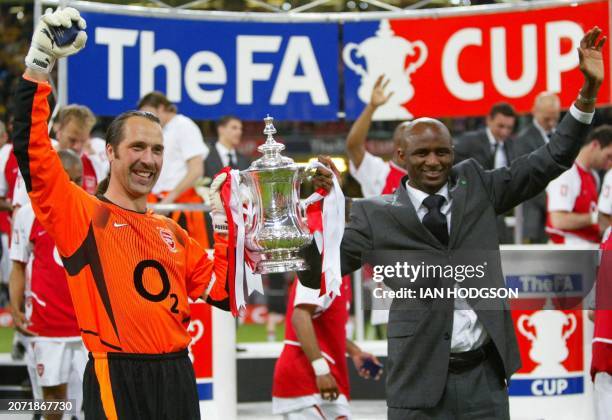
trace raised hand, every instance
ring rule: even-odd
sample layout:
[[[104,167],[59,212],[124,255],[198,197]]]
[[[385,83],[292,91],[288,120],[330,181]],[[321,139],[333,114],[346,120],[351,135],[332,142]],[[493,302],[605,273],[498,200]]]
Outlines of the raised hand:
[[[387,87],[391,79],[385,79],[385,75],[380,75],[377,79],[373,88],[370,101],[370,105],[376,108],[380,106],[385,104],[393,94],[392,92],[385,94],[386,87]]]
[[[56,59],[69,56],[78,52],[86,45],[87,35],[84,31],[86,24],[84,20],[76,9],[69,7],[42,16],[35,30],[33,35],[30,49],[25,59],[25,63],[27,67],[39,72],[48,74],[53,68]]]
[[[599,39],[602,32],[600,28],[595,26],[586,33],[580,43],[580,47],[578,48],[579,60],[579,67],[586,80],[599,85],[603,82],[604,76],[604,66],[602,50],[607,38],[604,36]]]

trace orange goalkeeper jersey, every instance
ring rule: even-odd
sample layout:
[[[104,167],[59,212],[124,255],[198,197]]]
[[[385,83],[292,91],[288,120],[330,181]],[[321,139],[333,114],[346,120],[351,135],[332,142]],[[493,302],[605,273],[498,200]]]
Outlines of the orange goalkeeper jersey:
[[[215,263],[208,259],[205,250],[171,219],[148,212],[142,213],[126,210],[100,197],[90,195],[70,181],[53,149],[48,135],[47,120],[50,114],[47,98],[51,91],[50,85],[21,79],[16,94],[14,149],[37,218],[54,240],[67,272],[70,291],[82,336],[86,347],[94,354],[110,352],[143,353],[155,354],[173,352],[186,348],[191,339],[187,331],[190,319],[189,298],[196,299],[209,289],[208,302],[227,309],[228,296],[226,288],[227,258],[227,244],[222,237],[215,238]]]

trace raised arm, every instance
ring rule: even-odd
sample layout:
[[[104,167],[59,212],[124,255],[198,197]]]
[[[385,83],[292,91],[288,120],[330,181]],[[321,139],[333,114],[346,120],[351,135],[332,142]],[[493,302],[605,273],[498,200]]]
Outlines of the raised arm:
[[[50,115],[48,99],[52,89],[47,78],[57,58],[65,57],[79,51],[85,44],[87,36],[84,31],[85,22],[74,8],[67,8],[43,16],[34,32],[30,49],[25,60],[27,68],[17,87],[15,98],[14,141],[13,151],[15,155],[35,212],[38,219],[45,229],[54,239],[61,255],[71,255],[80,245],[87,234],[92,206],[95,199],[69,180],[53,147],[49,138],[47,121]],[[64,42],[60,37],[71,33],[73,37]]]
[[[597,94],[604,78],[604,68],[602,54],[602,50],[607,37],[600,37],[602,31],[596,27],[588,31],[583,38],[578,51],[580,62],[580,69],[584,77],[584,82],[578,97],[558,127],[550,142],[531,153],[514,160],[510,166],[483,173],[483,180],[498,213],[503,213],[542,191],[550,181],[557,177],[571,166],[579,152],[589,129],[593,116]]]
[[[393,92],[385,95],[385,91],[390,79],[384,80],[384,74],[378,77],[373,89],[370,101],[366,106],[358,118],[352,126],[347,137],[347,141],[346,145],[348,158],[358,170],[362,162],[365,154],[365,145],[367,137],[372,121],[373,114],[379,106],[384,105],[393,94]]]

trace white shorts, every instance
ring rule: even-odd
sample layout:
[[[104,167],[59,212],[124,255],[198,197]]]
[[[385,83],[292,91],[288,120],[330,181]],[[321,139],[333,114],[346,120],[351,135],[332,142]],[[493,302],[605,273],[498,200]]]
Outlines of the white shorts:
[[[50,387],[68,383],[70,378],[71,371],[74,370],[78,376],[82,380],[87,362],[88,356],[87,352],[83,344],[82,340],[54,340],[46,338],[41,340],[34,340],[33,345],[36,370],[38,377],[38,383],[43,387]]]
[[[595,375],[594,385],[596,420],[612,420],[612,375],[604,372],[600,372]]]
[[[282,414],[285,420],[319,420],[323,419],[328,420],[342,419],[343,420],[351,418],[350,407],[347,399],[345,395],[341,394],[337,400],[333,401],[323,400],[319,394],[314,394],[301,397],[287,398],[283,398],[273,397],[273,414]]]
[[[283,420],[351,420],[350,412],[345,406],[328,402],[320,405],[316,405],[300,409],[283,414]]]

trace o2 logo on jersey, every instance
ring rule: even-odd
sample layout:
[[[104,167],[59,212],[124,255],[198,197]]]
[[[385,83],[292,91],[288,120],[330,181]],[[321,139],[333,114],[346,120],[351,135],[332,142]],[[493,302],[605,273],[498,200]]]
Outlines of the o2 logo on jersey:
[[[162,239],[166,244],[171,252],[175,253],[178,252],[174,238],[171,232],[167,229],[163,228],[159,228],[159,232]]]

